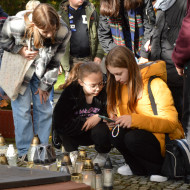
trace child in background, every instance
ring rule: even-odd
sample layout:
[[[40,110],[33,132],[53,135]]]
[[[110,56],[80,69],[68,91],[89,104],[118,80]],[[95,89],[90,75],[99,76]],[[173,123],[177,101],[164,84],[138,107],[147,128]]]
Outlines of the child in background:
[[[98,31],[98,35],[100,43],[105,52],[107,53],[116,46],[125,46],[129,48],[134,54],[137,58],[141,57],[140,62],[148,62],[147,57],[148,59],[148,54],[145,50],[144,45],[150,38],[150,35],[153,29],[155,22],[155,13],[152,4],[152,0],[100,0],[100,18]]]
[[[37,6],[40,4],[40,1],[35,0],[31,0],[27,2],[29,3],[26,4],[26,10],[20,11],[15,15],[19,17],[21,16],[22,18],[26,12],[28,12],[33,11],[36,7]]]
[[[0,40],[0,46],[7,51],[15,54],[19,54],[29,60],[34,60],[33,64],[31,65],[26,74],[22,83],[21,89],[19,89],[19,94],[16,100],[11,102],[13,113],[15,132],[16,145],[18,150],[19,161],[23,161],[26,157],[27,152],[34,134],[38,134],[41,144],[48,144],[52,121],[52,108],[49,99],[48,100],[49,93],[57,79],[59,66],[60,66],[60,59],[63,55],[65,51],[66,45],[70,37],[70,32],[66,24],[62,21],[54,8],[48,4],[39,4],[33,11],[27,13],[22,17],[13,16],[8,18],[5,22],[2,29],[2,36]],[[34,122],[32,122],[31,109],[31,99],[33,102],[33,112]],[[28,49],[28,42],[30,42],[31,49]]]
[[[107,123],[108,126],[119,125],[119,132],[118,136],[110,138],[112,143],[121,153],[124,157],[127,165],[123,166],[118,169],[118,173],[125,175],[151,175],[150,180],[159,182],[166,181],[167,177],[161,176],[161,169],[165,152],[165,133],[169,133],[170,139],[179,139],[184,138],[184,132],[182,127],[178,120],[178,114],[175,108],[171,93],[166,83],[167,76],[165,62],[157,62],[140,70],[136,62],[133,54],[127,47],[117,46],[108,53],[105,63],[106,65],[108,78],[107,83],[107,109],[111,119],[115,119],[115,123]],[[151,76],[157,76],[157,78],[153,79],[151,83],[151,88],[157,108],[158,115],[154,115],[149,98],[148,87],[148,81]],[[116,113],[117,117],[113,117]]]
[[[68,79],[63,87],[64,89],[55,107],[53,115],[53,127],[60,138],[63,146],[68,153],[69,151],[71,155],[77,155],[79,145],[87,146],[95,144],[95,150],[99,153],[93,163],[99,163],[100,166],[103,166],[106,157],[111,148],[109,137],[109,129],[105,123],[98,117],[98,114],[107,115],[106,106],[106,93],[104,85],[103,76],[100,65],[96,63],[92,62],[85,62],[76,64],[71,71]]]
[[[63,0],[60,5],[60,9],[59,13],[61,17],[70,28],[72,33],[70,41],[67,45],[66,52],[62,58],[61,63],[65,72],[65,79],[67,79],[70,70],[73,66],[75,63],[83,61],[92,61],[96,62],[100,64],[102,59],[104,55],[104,52],[101,47],[98,40],[98,32],[97,32],[99,21],[99,17],[97,13],[93,4],[88,1],[84,0]]]

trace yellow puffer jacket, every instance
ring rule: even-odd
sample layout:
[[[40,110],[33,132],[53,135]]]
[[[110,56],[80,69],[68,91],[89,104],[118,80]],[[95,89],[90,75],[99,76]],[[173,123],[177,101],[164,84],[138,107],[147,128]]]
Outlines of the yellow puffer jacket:
[[[143,92],[142,96],[138,101],[136,109],[136,113],[129,113],[127,108],[128,96],[127,89],[127,85],[122,85],[122,100],[117,108],[118,116],[130,114],[132,117],[132,123],[131,127],[145,130],[153,133],[160,143],[162,156],[166,155],[165,154],[165,133],[169,133],[170,139],[179,139],[184,138],[184,132],[182,126],[178,120],[178,114],[174,106],[174,102],[170,91],[166,84],[167,76],[165,62],[159,61],[141,70],[141,73],[143,81]],[[152,80],[151,84],[151,88],[155,101],[157,108],[158,115],[154,115],[149,97],[148,90],[148,83],[149,77],[155,75],[159,77]]]

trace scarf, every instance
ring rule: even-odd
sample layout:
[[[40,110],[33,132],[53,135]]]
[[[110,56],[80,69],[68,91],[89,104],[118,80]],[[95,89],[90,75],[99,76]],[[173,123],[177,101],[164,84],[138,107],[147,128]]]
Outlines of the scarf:
[[[140,9],[142,8],[136,8],[138,9],[128,11],[128,20],[130,29],[131,37],[132,50],[135,55],[139,55],[140,57],[140,50],[142,43],[143,36],[144,34],[144,30],[143,26],[142,17],[140,13]],[[114,41],[116,45],[125,46],[127,46],[125,39],[124,40],[123,25],[124,25],[121,16],[116,17],[118,18],[112,17],[108,17],[108,22],[110,25],[113,41]],[[138,34],[138,36],[135,36],[136,31]]]

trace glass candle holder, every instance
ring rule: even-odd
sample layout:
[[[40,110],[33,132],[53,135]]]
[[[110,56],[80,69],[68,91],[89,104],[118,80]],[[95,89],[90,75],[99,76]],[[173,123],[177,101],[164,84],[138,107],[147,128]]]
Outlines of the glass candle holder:
[[[81,179],[83,178],[82,174],[78,173],[73,173],[71,176],[71,181],[78,183],[82,183],[83,180]]]

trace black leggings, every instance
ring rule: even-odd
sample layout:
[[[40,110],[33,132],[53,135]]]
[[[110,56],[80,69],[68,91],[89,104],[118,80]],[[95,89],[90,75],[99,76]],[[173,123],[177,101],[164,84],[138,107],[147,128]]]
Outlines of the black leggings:
[[[109,137],[109,129],[105,123],[101,122],[98,124],[93,128],[89,130],[81,135],[77,136],[69,136],[66,134],[59,134],[60,137],[62,141],[62,143],[66,151],[69,152],[78,150],[79,145],[84,146],[95,145],[95,150],[100,153],[108,153],[111,149],[111,145]]]
[[[143,175],[160,174],[161,172],[161,167],[163,162],[163,158],[161,155],[160,145],[159,142],[154,135],[150,132],[144,130],[134,129],[126,129],[120,128],[120,131],[118,136],[113,138],[110,134],[111,141],[112,143],[124,157],[126,162],[130,167],[134,175]]]

